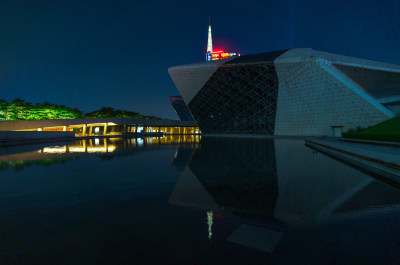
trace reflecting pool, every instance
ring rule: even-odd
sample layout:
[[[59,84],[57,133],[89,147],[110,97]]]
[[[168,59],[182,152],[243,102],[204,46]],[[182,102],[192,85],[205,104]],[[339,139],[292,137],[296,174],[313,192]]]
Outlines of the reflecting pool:
[[[400,263],[400,193],[398,189],[359,170],[305,146],[304,140],[206,137],[187,135],[176,137],[126,139],[120,138],[91,139],[67,142],[0,148],[0,264],[396,264]]]

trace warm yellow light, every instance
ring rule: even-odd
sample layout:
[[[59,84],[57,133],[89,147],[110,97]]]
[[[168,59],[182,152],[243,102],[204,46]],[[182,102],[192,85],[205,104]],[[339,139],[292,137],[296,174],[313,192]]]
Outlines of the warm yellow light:
[[[116,146],[114,145],[109,145],[108,148],[108,152],[114,152],[116,150]]]
[[[64,127],[65,126],[55,126],[53,127],[45,127],[41,130],[46,131],[63,131]]]
[[[87,153],[101,153],[114,152],[116,150],[116,146],[114,145],[109,145],[108,148],[105,146],[99,146],[87,147]]]
[[[100,126],[104,126],[108,123],[93,123],[91,124],[87,124],[87,126],[91,127],[94,126],[92,127]]]
[[[85,152],[85,148],[84,147],[74,146],[70,146],[69,148],[69,152],[72,153],[83,153]]]
[[[77,146],[69,146],[68,149],[69,153],[86,153],[84,152],[91,153],[102,153],[113,152],[117,149],[117,145],[108,145],[108,147],[104,146],[98,146],[88,147],[85,151],[85,147]],[[47,147],[43,148],[43,152],[42,150],[38,150],[39,153],[56,154],[66,153],[67,151],[67,146],[55,146],[53,147]]]
[[[83,125],[85,124],[80,124],[78,125],[68,125],[69,128],[77,128],[85,126]]]
[[[47,147],[43,148],[43,153],[66,153],[67,149],[67,146],[55,146],[53,147]]]
[[[87,150],[88,153],[105,153],[107,152],[107,148],[105,147],[88,147]]]

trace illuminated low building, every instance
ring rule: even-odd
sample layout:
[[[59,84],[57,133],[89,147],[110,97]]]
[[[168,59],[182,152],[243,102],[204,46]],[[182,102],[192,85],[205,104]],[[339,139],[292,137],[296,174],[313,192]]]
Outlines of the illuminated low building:
[[[154,120],[139,118],[90,118],[88,119],[65,119],[43,120],[23,120],[1,121],[0,124],[0,131],[38,131],[42,132],[51,131],[75,132],[75,136],[114,136],[129,134],[140,134],[144,135],[149,134],[183,135],[190,134],[200,134],[200,131],[196,123],[192,120],[187,121],[169,120]]]

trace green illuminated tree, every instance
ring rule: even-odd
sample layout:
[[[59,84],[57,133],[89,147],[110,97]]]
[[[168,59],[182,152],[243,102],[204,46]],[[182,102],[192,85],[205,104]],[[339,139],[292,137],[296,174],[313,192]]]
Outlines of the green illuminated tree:
[[[101,107],[99,110],[95,111],[85,114],[84,118],[115,118],[134,117],[143,117],[143,116],[136,112],[124,110],[115,109],[111,107]]]
[[[81,118],[83,115],[82,111],[77,108],[70,108],[64,105],[50,104],[52,103],[46,102],[33,104],[22,99],[17,98],[8,103],[5,99],[0,99],[0,120],[32,120],[55,119],[74,119]],[[161,119],[154,116],[145,116],[133,111],[115,109],[111,107],[101,107],[100,109],[86,114],[83,116],[86,118],[120,118],[131,117],[151,119]]]
[[[63,105],[52,104],[47,102],[42,103],[38,103],[34,105],[19,98],[17,98],[9,103],[5,99],[0,99],[0,120],[26,120],[49,119],[73,119],[82,117],[82,112],[76,108],[72,109]]]
[[[111,107],[101,107],[100,109],[86,114],[83,116],[86,118],[122,118],[133,117],[138,118],[153,119],[157,119],[159,120],[160,118],[154,116],[150,116],[142,115],[136,112],[132,111],[115,109]]]
[[[0,99],[0,120],[7,120],[8,114],[8,106],[9,104],[6,100]]]

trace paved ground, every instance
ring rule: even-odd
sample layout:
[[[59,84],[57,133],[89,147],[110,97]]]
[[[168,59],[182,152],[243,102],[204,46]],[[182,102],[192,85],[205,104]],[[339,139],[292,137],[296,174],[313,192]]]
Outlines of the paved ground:
[[[391,142],[383,141],[365,140],[358,139],[344,138],[340,138],[339,140],[343,142],[344,142],[363,143],[376,145],[387,146],[397,147],[400,148],[400,142]]]
[[[312,139],[312,142],[328,145],[331,147],[360,155],[382,161],[391,163],[400,166],[400,149],[396,147],[387,146],[373,145],[357,143],[349,142],[345,142],[334,139],[322,139],[324,140],[316,139]]]

